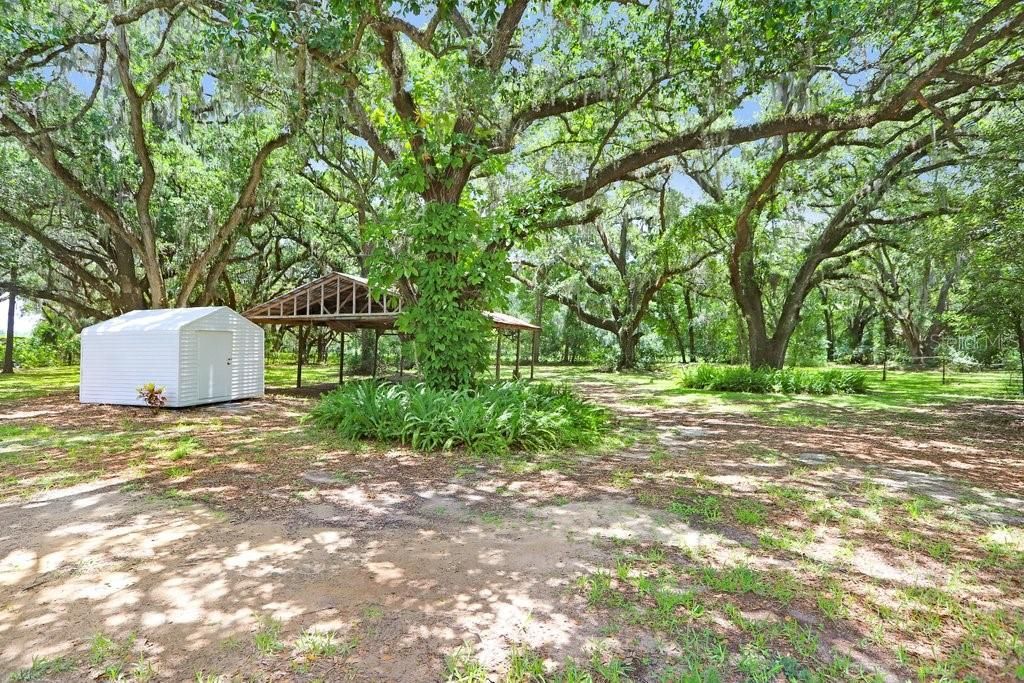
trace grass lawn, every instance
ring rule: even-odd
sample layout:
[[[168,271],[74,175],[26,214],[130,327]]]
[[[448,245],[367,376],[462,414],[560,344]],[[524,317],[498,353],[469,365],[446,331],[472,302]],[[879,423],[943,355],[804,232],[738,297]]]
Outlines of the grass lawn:
[[[77,365],[67,367],[20,369],[15,373],[10,375],[0,374],[0,404],[7,402],[18,401],[50,395],[56,393],[77,390],[79,378],[79,371]]]
[[[79,371],[77,365],[68,367],[21,369],[13,375],[0,375],[0,404],[51,395],[56,393],[78,391]],[[271,389],[287,389],[295,386],[297,368],[293,364],[268,364],[265,370],[265,378],[266,386]],[[314,365],[303,367],[303,385],[308,386],[337,382],[338,367],[331,365]]]
[[[593,451],[490,455],[417,453],[391,444],[349,443],[302,422],[314,399],[286,391],[233,405],[166,411],[75,404],[76,369],[31,370],[0,381],[0,680],[189,680],[717,681],[1024,680],[1024,403],[1006,398],[1007,374],[956,375],[944,386],[937,373],[871,373],[870,392],[862,396],[761,396],[680,389],[676,373],[609,374],[581,368],[543,367],[537,377],[569,384],[616,413],[616,434]],[[267,386],[293,387],[294,367],[271,366]],[[336,367],[304,368],[304,383],[332,382]]]

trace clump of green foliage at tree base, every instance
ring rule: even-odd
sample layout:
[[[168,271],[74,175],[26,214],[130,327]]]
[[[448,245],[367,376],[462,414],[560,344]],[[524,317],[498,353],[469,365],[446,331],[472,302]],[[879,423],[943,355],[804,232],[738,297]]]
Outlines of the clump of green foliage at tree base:
[[[609,427],[609,412],[584,400],[567,387],[553,384],[513,382],[458,389],[433,388],[425,384],[387,384],[366,381],[348,384],[324,396],[311,413],[310,420],[319,427],[336,430],[344,438],[395,441],[426,452],[464,448],[474,453],[503,453],[511,450],[539,451],[596,445]]]
[[[840,369],[814,370],[757,368],[725,366],[701,365],[683,374],[681,382],[682,387],[718,391],[757,393],[779,393],[790,394],[801,393],[821,395],[836,394],[866,394],[866,374],[860,371]]]

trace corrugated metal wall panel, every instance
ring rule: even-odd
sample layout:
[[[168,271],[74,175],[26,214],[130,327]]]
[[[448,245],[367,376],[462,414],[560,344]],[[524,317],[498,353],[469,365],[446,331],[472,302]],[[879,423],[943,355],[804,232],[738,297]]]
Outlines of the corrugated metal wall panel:
[[[191,329],[187,327],[180,331],[179,352],[179,389],[181,397],[182,405],[194,405],[197,400],[197,337]]]
[[[181,388],[183,401],[197,402],[196,371],[198,352],[196,331],[232,331],[232,366],[230,399],[235,400],[245,398],[260,397],[264,395],[264,333],[262,328],[252,323],[232,310],[225,308],[185,326],[182,331],[181,351]]]
[[[80,401],[84,403],[106,403],[132,405],[146,405],[137,395],[137,388],[150,381],[164,387],[169,406],[179,405],[178,372],[178,333],[165,331],[149,333],[83,335],[81,342],[80,387]]]

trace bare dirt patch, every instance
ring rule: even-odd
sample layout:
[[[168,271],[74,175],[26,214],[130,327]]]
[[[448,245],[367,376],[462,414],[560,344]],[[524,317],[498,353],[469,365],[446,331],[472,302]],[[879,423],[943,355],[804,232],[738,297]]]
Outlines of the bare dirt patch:
[[[880,413],[815,405],[753,411],[684,402],[642,382],[625,387],[588,379],[584,391],[617,411],[626,438],[611,452],[477,458],[456,454],[422,454],[389,445],[348,444],[300,423],[311,399],[284,394],[232,405],[175,411],[68,405],[64,395],[4,407],[0,521],[0,672],[30,666],[34,657],[66,657],[73,667],[49,679],[80,680],[120,661],[127,676],[145,663],[159,680],[193,680],[197,672],[269,680],[436,680],[445,677],[445,657],[462,645],[494,677],[507,670],[515,653],[529,652],[556,668],[569,657],[590,667],[596,681],[621,668],[634,681],[715,669],[725,681],[815,671],[843,681],[873,672],[883,678],[976,674],[987,680],[1011,678],[1022,657],[1024,544],[1018,467],[1024,451],[1019,404],[905,411],[894,418]],[[105,658],[96,655],[96,633],[114,642]]]
[[[146,658],[165,680],[190,680],[197,671],[245,675],[298,675],[300,667],[287,657],[261,657],[252,643],[262,614],[283,621],[286,642],[311,626],[335,630],[341,640],[355,639],[352,651],[343,661],[312,662],[308,674],[362,680],[435,680],[441,676],[442,654],[465,642],[473,644],[486,664],[500,665],[510,644],[524,642],[557,658],[579,650],[598,628],[569,587],[570,579],[603,555],[590,542],[569,540],[569,526],[485,522],[461,505],[422,498],[422,513],[397,516],[382,528],[328,515],[319,523],[306,522],[305,508],[287,523],[221,520],[202,506],[179,507],[120,490],[120,485],[100,483],[0,507],[0,583],[4,599],[0,617],[1,660],[7,670],[30,665],[33,657],[72,653],[85,659],[93,633],[144,636]],[[80,673],[68,673],[67,680],[80,680]]]

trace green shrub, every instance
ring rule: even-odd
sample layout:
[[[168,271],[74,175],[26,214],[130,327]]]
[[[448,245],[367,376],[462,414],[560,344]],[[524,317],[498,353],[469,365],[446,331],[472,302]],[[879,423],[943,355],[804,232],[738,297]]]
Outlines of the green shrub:
[[[839,369],[816,370],[790,369],[750,368],[742,366],[723,366],[702,365],[684,374],[681,383],[683,387],[719,391],[758,393],[782,393],[786,394],[801,393],[822,395],[833,394],[860,394],[866,392],[866,376],[862,371]]]
[[[541,383],[508,382],[471,389],[438,389],[423,384],[403,385],[366,381],[347,384],[325,395],[310,414],[311,421],[321,427],[335,430],[345,438],[396,441],[420,450],[433,451],[464,448],[472,452],[504,453],[510,450],[535,451],[594,445],[608,427],[608,412],[581,399],[567,387]]]
[[[30,337],[15,338],[14,359],[15,365],[22,368],[54,367],[78,364],[80,356],[80,342],[78,336],[66,321],[43,319],[34,326]]]

